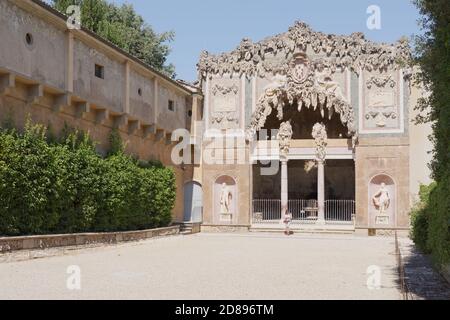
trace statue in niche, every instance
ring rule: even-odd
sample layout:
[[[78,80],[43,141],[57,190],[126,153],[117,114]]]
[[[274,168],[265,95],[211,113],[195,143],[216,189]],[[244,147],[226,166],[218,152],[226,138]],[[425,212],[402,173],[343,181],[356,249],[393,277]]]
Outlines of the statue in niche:
[[[389,207],[390,205],[390,198],[388,190],[386,187],[385,183],[381,183],[381,185],[380,189],[376,192],[372,198],[372,200],[375,206],[379,211],[379,215],[384,215]]]
[[[231,204],[232,198],[232,194],[228,187],[226,183],[224,183],[223,182],[221,191],[220,202],[221,214],[230,214]]]
[[[326,65],[323,61],[316,62],[315,71],[316,85],[324,90],[324,91],[332,93],[337,97],[345,101],[346,100],[343,94],[338,82],[332,79],[332,71],[330,67]]]

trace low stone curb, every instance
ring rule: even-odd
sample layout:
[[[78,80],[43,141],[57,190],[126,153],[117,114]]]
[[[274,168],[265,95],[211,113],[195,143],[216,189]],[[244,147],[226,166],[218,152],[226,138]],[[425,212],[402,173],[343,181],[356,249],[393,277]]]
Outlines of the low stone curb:
[[[122,242],[135,241],[164,236],[174,235],[180,233],[180,226],[169,226],[171,227],[144,230],[121,232],[99,233],[88,233],[72,234],[50,235],[29,236],[13,237],[4,237],[0,238],[0,254],[22,250],[43,249],[76,246],[102,244],[114,244]]]

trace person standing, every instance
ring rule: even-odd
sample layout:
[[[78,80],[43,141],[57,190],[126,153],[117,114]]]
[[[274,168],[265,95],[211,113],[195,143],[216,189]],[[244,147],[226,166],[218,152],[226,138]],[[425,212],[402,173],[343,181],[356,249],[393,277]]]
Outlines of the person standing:
[[[284,233],[289,236],[291,234],[290,227],[292,220],[292,213],[290,213],[286,208],[283,221],[285,225],[285,229]]]

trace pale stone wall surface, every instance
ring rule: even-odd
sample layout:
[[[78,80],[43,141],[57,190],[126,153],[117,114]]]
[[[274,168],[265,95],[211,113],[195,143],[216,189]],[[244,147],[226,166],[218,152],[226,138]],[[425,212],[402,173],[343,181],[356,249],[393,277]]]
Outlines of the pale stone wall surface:
[[[65,35],[63,31],[35,16],[34,14],[21,9],[14,5],[9,1],[4,0],[0,2],[0,37],[1,41],[0,50],[0,66],[37,80],[61,89],[65,89],[65,83],[66,71],[64,67],[66,63]],[[26,44],[26,33],[32,34],[32,45]]]
[[[181,128],[186,128],[188,119],[187,109],[191,107],[193,91],[147,67],[132,57],[105,42],[82,30],[68,31],[65,19],[36,3],[28,0],[2,0],[0,4],[0,43],[0,122],[11,120],[20,129],[24,127],[27,118],[49,127],[52,134],[58,135],[65,125],[88,133],[97,144],[98,151],[105,156],[109,148],[109,137],[112,129],[117,128],[126,146],[126,152],[144,160],[159,160],[166,166],[173,168],[176,176],[176,201],[173,214],[174,221],[183,221],[184,193],[183,186],[186,181],[192,180],[192,168],[173,165],[171,155],[173,144],[170,140],[172,131]],[[104,79],[95,77],[95,64],[104,67]],[[168,110],[168,99],[175,101],[175,111]],[[32,35],[32,45],[26,43],[26,33]]]

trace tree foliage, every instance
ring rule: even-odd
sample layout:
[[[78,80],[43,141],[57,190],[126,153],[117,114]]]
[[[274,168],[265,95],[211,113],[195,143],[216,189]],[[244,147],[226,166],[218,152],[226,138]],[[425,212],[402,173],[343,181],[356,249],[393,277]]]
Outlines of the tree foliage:
[[[54,8],[65,14],[69,5],[79,5],[81,9],[81,19],[82,25],[149,65],[165,73],[171,77],[175,77],[175,70],[173,64],[166,64],[170,49],[166,43],[172,41],[175,34],[171,31],[158,34],[144,20],[140,15],[136,13],[132,5],[128,4],[124,4],[120,6],[110,3],[105,0],[52,0],[52,4]]]
[[[450,153],[450,2],[446,0],[413,0],[422,15],[421,23],[423,31],[422,35],[417,37],[414,61],[419,68],[417,82],[425,88],[429,94],[421,98],[417,108],[421,112],[416,122],[431,122],[433,130],[432,140],[433,144],[433,159],[431,163],[432,175],[436,182],[436,187],[430,194],[429,199],[427,221],[428,226],[427,245],[432,254],[434,259],[439,265],[450,262]]]

